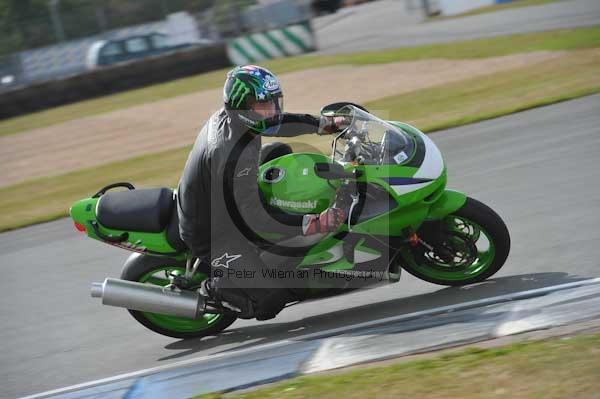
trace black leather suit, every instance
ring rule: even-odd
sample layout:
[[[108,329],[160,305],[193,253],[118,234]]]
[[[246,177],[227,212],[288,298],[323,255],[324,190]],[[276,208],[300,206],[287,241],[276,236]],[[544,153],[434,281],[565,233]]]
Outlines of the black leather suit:
[[[191,250],[193,255],[211,263],[213,274],[212,284],[222,295],[242,311],[240,317],[264,319],[271,318],[292,298],[272,281],[261,278],[261,273],[254,273],[252,279],[246,271],[256,271],[265,267],[260,258],[260,240],[256,241],[257,231],[282,233],[290,236],[301,234],[302,215],[285,213],[262,202],[257,182],[257,175],[261,145],[261,136],[254,134],[238,122],[229,118],[225,110],[221,109],[211,116],[200,132],[186,163],[178,188],[178,213],[181,238]],[[317,131],[319,120],[311,115],[286,113],[283,117],[282,125],[277,136],[290,137]]]

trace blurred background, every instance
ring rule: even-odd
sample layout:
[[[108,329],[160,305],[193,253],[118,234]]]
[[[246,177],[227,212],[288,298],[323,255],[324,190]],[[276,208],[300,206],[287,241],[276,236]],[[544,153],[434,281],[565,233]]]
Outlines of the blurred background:
[[[94,69],[153,56],[170,65],[179,63],[173,61],[185,57],[176,52],[187,52],[186,62],[195,64],[155,71],[152,77],[126,83],[120,82],[121,87],[128,88],[219,68],[232,64],[240,64],[285,56],[296,55],[317,50],[317,43],[314,34],[314,19],[372,0],[144,0],[1,0],[0,8],[0,91],[4,92],[58,79],[81,75]],[[394,12],[398,12],[398,6],[402,3],[397,19],[411,15],[411,21],[419,21],[428,16],[451,15],[505,0],[484,0],[459,2],[444,0],[407,0],[394,3]],[[90,83],[78,94],[78,86],[63,82],[64,90],[72,93],[54,93],[49,104],[27,101],[3,109],[0,116],[8,117],[66,102],[117,90],[118,86],[89,89]],[[321,25],[345,16],[339,15],[322,19]],[[268,44],[261,47],[266,37],[270,41],[276,40],[275,48]],[[111,75],[113,80],[121,80],[122,70]],[[271,34],[258,35],[245,42],[244,37],[270,31]],[[327,37],[323,37],[325,47],[319,47],[327,49]],[[95,74],[88,74],[87,78],[94,79]]]
[[[1,31],[0,46],[2,85],[3,89],[84,72],[88,68],[146,56],[182,47],[215,44],[240,35],[309,21],[315,15],[325,12],[333,12],[345,4],[341,1],[282,1],[226,0],[222,1],[206,0],[116,0],[112,1],[96,0],[47,0],[19,1],[3,0],[0,4],[0,21]],[[103,50],[100,59],[89,52],[98,41],[115,41],[126,39]]]
[[[598,277],[600,202],[598,158],[600,145],[600,0],[0,0],[0,268],[4,272],[0,287],[7,300],[0,301],[0,397],[16,397],[188,360],[238,353],[230,363],[201,365],[201,371],[179,370],[187,395],[233,388],[243,383],[307,372],[300,365],[324,366],[344,343],[318,341],[311,335],[450,305]],[[336,100],[360,103],[379,117],[406,122],[429,134],[441,150],[448,168],[448,185],[490,205],[505,220],[512,237],[511,255],[499,274],[475,287],[442,288],[404,274],[399,283],[288,308],[271,322],[238,321],[221,336],[181,341],[151,333],[121,309],[102,307],[88,295],[90,282],[118,276],[129,252],[78,235],[67,217],[71,204],[116,181],[129,181],[137,187],[175,187],[197,133],[209,116],[222,105],[222,87],[226,73],[234,64],[262,64],[277,74],[283,84],[286,111],[318,113],[321,107]],[[409,328],[400,322],[379,332],[367,329],[350,337],[363,349],[409,351],[411,341],[423,351],[447,339],[479,338],[478,332],[491,327],[485,320],[507,321],[533,315],[552,325],[555,316],[537,307],[521,312],[509,306],[490,314],[479,310],[456,321],[441,318]],[[526,397],[552,397],[547,392],[583,392],[579,397],[593,397],[598,391],[597,341],[594,356],[584,357],[576,349],[570,362],[589,362],[587,371],[562,361],[564,354],[541,362],[536,371],[493,372],[483,378],[507,377],[479,388],[514,385]],[[331,152],[331,138],[311,135],[289,141],[295,150]],[[261,352],[249,360],[235,351],[283,342],[292,346],[278,352]],[[359,389],[343,381],[325,397],[364,397]],[[450,397],[477,397],[460,373],[449,382],[465,387]],[[113,387],[117,398],[130,388],[144,389],[134,377]],[[565,310],[574,317],[588,318],[597,303],[586,307],[571,299],[577,311]],[[169,377],[165,377],[163,397],[177,397]],[[148,391],[160,392],[161,378],[145,380]],[[573,374],[554,379],[549,364]],[[546,381],[547,390],[535,391],[531,381]],[[436,397],[435,383],[418,385]],[[313,352],[324,346],[330,350],[312,359]],[[517,397],[509,390],[489,395]],[[415,397],[429,397],[417,389]],[[231,365],[239,373],[227,374]],[[534,325],[538,319],[518,325]]]

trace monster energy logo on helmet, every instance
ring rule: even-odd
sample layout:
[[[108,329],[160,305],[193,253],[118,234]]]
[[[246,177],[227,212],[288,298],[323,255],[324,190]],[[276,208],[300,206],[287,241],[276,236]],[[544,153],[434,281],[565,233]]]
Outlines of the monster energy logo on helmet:
[[[246,96],[246,95],[250,94],[251,90],[246,83],[239,79],[235,77],[234,83],[231,89],[229,96],[229,103],[233,108],[237,108],[239,109]]]
[[[281,120],[281,107],[280,100],[282,94],[278,79],[267,69],[252,65],[247,65],[234,68],[228,73],[223,92],[225,107],[227,111],[238,111],[234,113],[230,112],[230,117],[235,117],[242,123],[251,129],[259,133],[265,133],[269,127],[278,126]],[[267,121],[251,109],[252,102],[261,102],[264,101],[273,101],[276,105],[278,116],[273,120]]]

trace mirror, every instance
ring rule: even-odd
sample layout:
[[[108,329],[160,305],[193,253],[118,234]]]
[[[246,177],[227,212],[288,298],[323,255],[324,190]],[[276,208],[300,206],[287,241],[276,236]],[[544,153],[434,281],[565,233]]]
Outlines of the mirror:
[[[342,108],[348,105],[351,105],[356,107],[366,112],[368,112],[363,106],[349,102],[337,102],[325,106],[321,108],[320,113],[323,116],[328,117],[333,116]]]

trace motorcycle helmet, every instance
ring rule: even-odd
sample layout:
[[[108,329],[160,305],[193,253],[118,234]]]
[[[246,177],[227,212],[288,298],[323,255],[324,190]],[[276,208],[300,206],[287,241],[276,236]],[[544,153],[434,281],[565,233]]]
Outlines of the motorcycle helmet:
[[[246,65],[237,67],[228,72],[223,94],[225,109],[231,119],[239,122],[250,129],[256,134],[273,135],[279,130],[283,115],[283,97],[281,88],[278,80],[273,73],[266,69],[255,65]]]

